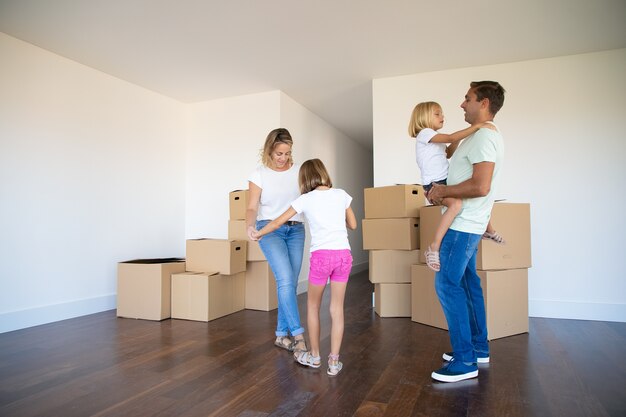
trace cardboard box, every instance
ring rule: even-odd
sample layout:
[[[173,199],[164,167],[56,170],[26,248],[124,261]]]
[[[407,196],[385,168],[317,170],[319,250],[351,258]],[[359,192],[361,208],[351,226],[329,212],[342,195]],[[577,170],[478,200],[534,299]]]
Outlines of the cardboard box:
[[[234,275],[228,276],[232,282],[232,308],[233,312],[241,311],[241,310],[245,309],[245,298],[246,272],[241,272]]]
[[[267,261],[259,261],[255,262],[248,262],[246,274],[245,295],[245,309],[268,311],[278,308],[276,283],[275,278]]]
[[[517,203],[497,202],[493,205],[491,220],[495,229],[505,239],[506,244],[500,245],[490,240],[481,240],[478,246],[477,261],[477,269],[482,270],[517,269],[531,267],[530,205],[525,203]],[[421,208],[420,223],[420,247],[425,250],[431,241],[441,218],[441,208],[436,206],[430,206]],[[425,263],[425,256],[422,250],[420,254],[420,263]]]
[[[245,220],[247,208],[249,192],[248,190],[236,190],[229,193],[229,204],[230,220]]]
[[[374,299],[375,311],[380,317],[411,317],[411,284],[401,283],[383,283],[375,285]]]
[[[415,264],[419,262],[419,250],[407,251],[409,250],[373,250],[369,252],[369,280],[373,283],[411,283],[411,265]]]
[[[201,321],[209,321],[239,311],[243,309],[243,300],[245,293],[245,272],[229,276],[216,273],[200,273],[186,272],[172,275],[172,313],[171,318]]]
[[[513,269],[511,270],[487,271],[476,271],[480,277],[484,296],[487,319],[488,335],[489,340],[496,339],[522,333],[527,333],[529,329],[528,312],[528,269]],[[412,311],[411,316],[413,321],[444,329],[448,329],[445,317],[434,288],[434,272],[425,265],[412,265]]]
[[[117,290],[117,316],[140,319],[155,320],[162,320],[171,317],[171,274],[185,271],[185,259],[171,258],[165,259],[146,259],[132,260],[118,263]]]
[[[399,218],[410,217],[414,218],[419,217],[419,208],[423,206],[427,203],[422,185],[412,184],[402,184],[398,185],[381,187],[367,188],[364,191],[365,217],[369,219],[380,218]]]
[[[246,266],[247,248],[246,241],[238,240],[212,239],[189,239],[186,243],[186,265],[187,271],[194,272],[212,273],[216,271],[223,275],[232,275],[246,270]]]
[[[229,220],[228,229],[228,238],[235,240],[247,240],[247,261],[262,261],[266,260],[266,259],[261,249],[258,241],[250,241],[248,238],[246,228],[246,224],[245,220]]]
[[[412,300],[411,313],[412,321],[443,329],[448,330],[447,322],[434,287],[434,282],[435,272],[430,269],[427,265],[419,265],[411,266],[412,287],[411,285]]]
[[[397,218],[393,219],[362,219],[363,245],[363,250],[412,250],[419,249],[419,219],[415,218]]]

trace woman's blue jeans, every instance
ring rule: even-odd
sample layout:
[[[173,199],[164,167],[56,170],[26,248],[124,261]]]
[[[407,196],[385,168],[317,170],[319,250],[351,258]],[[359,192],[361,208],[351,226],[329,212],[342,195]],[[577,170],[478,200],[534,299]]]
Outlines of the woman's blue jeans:
[[[264,236],[259,240],[259,244],[276,279],[278,303],[278,319],[276,331],[276,336],[296,336],[305,332],[301,324],[297,301],[297,289],[298,279],[302,263],[305,238],[305,230],[303,222],[292,226],[285,224],[275,231]],[[261,220],[255,224],[258,231],[267,224],[270,220]]]
[[[440,248],[441,270],[435,275],[435,288],[444,312],[449,327],[449,335],[456,360],[468,363],[477,361],[476,352],[489,353],[484,299],[479,277],[476,272],[476,257],[478,244],[482,235],[466,233],[449,229],[443,239]]]

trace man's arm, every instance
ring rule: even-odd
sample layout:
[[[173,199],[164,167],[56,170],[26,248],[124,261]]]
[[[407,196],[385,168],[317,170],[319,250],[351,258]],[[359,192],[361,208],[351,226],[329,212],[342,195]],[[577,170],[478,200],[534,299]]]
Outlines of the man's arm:
[[[473,165],[473,173],[471,178],[459,184],[449,186],[434,184],[427,196],[432,203],[439,205],[443,199],[447,197],[458,198],[472,198],[485,196],[489,193],[495,164],[494,162],[481,162]]]

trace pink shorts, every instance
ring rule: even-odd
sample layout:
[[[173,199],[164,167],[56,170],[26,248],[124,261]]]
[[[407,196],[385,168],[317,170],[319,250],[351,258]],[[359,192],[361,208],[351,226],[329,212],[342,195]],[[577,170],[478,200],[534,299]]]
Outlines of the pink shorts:
[[[331,281],[340,282],[347,282],[350,274],[353,260],[350,249],[336,250],[328,250],[323,249],[311,252],[309,278],[309,283],[316,285],[325,285],[329,276]]]

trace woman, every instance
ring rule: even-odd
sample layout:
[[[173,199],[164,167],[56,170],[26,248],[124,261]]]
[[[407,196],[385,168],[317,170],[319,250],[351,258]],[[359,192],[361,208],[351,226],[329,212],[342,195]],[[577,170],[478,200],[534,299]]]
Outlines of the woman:
[[[334,188],[329,173],[320,159],[311,159],[302,164],[299,175],[299,184],[302,195],[292,203],[289,209],[258,232],[253,234],[258,239],[275,230],[297,213],[303,213],[307,220],[311,236],[311,250],[307,310],[307,319],[312,352],[301,352],[294,354],[296,361],[303,365],[315,368],[321,367],[320,348],[320,326],[319,313],[323,295],[328,279],[331,287],[330,312],[332,321],[331,332],[331,349],[328,359],[328,375],[335,376],[342,370],[343,364],[338,359],[344,331],[344,303],[345,293],[353,261],[348,238],[347,228],[355,230],[358,224],[351,206],[352,197],[343,190]]]
[[[250,239],[254,241],[254,233],[281,215],[300,194],[298,182],[299,165],[293,162],[291,153],[293,142],[288,129],[280,128],[272,131],[267,136],[264,147],[261,152],[262,164],[249,176],[249,199],[246,217],[247,233]],[[305,231],[301,214],[296,214],[283,225],[258,242],[276,278],[278,301],[278,318],[275,345],[297,353],[307,351],[298,308],[296,290],[303,257]]]

